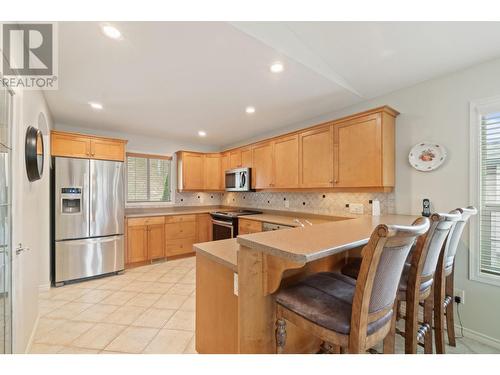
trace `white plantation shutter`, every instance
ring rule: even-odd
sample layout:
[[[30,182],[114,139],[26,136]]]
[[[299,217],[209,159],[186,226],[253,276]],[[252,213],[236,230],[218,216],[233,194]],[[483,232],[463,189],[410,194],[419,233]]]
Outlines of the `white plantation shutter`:
[[[169,159],[151,156],[152,157],[134,154],[127,154],[127,202],[170,202],[170,168],[171,160]]]
[[[480,272],[492,275],[500,276],[500,113],[497,113],[482,117],[481,122],[480,149],[480,172],[481,180],[480,203],[480,239],[480,258],[479,262]]]

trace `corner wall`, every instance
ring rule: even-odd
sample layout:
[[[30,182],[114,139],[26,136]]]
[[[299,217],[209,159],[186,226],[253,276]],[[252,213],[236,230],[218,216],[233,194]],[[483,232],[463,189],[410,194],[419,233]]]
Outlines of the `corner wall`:
[[[12,217],[13,229],[12,237],[13,255],[12,259],[13,313],[13,353],[25,353],[37,321],[39,308],[38,301],[39,285],[49,286],[49,272],[50,246],[49,237],[50,233],[49,198],[49,176],[50,148],[48,132],[52,124],[52,118],[42,93],[38,91],[16,91],[14,98],[14,114],[12,175],[13,181],[13,213]],[[29,182],[26,173],[24,152],[25,148],[25,134],[28,126],[39,127],[39,116],[42,112],[46,119],[46,124],[42,124],[44,136],[45,157],[44,162],[44,169],[42,179],[34,182]],[[16,256],[15,249],[19,244],[29,249]]]

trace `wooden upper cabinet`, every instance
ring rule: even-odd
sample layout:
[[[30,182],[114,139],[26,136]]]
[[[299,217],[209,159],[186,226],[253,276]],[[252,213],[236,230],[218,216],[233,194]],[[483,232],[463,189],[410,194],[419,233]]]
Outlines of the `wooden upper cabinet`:
[[[57,156],[79,158],[87,158],[103,160],[125,161],[125,147],[127,142],[123,140],[99,137],[96,137],[73,133],[69,133],[54,131],[51,134],[51,156]]]
[[[327,125],[322,127],[299,133],[298,137],[299,141],[299,187],[304,188],[320,188],[333,186],[333,129],[331,125]]]
[[[252,153],[252,149],[249,147],[241,150],[241,166],[243,167],[250,168],[253,166]]]
[[[221,158],[220,154],[206,154],[204,161],[204,190],[220,190],[221,163]]]
[[[110,139],[93,138],[95,139],[91,139],[91,157],[95,159],[107,160],[118,161],[125,161],[125,151],[124,142]]]
[[[384,113],[375,113],[334,125],[334,140],[335,160],[334,171],[335,187],[355,188],[360,187],[385,187],[394,186],[394,117],[388,116],[384,119]]]
[[[86,136],[67,133],[56,132],[54,130],[51,134],[51,156],[59,156],[79,158],[90,158],[91,154],[90,147],[90,138]]]
[[[256,189],[266,189],[273,188],[274,184],[273,151],[273,142],[266,142],[255,145],[253,149],[253,157],[252,180],[252,187]]]
[[[399,113],[388,106],[383,106],[336,120],[221,153],[221,154],[210,154],[179,152],[179,190],[224,190],[225,182],[225,171],[235,168],[247,167],[252,168],[252,189],[321,189],[336,188],[348,191],[389,191],[395,186],[395,119]],[[86,153],[85,144],[73,147],[81,153]],[[216,155],[221,159],[218,164]]]
[[[220,184],[220,188],[221,190],[225,190],[225,172],[230,169],[229,154],[227,153],[223,153],[221,156],[221,167]]]
[[[274,188],[295,188],[299,187],[299,150],[298,135],[296,134],[290,136],[279,138],[274,141]]]
[[[230,169],[239,168],[242,166],[242,157],[241,150],[238,149],[230,152],[229,153],[229,165]]]
[[[204,189],[204,155],[200,153],[180,152],[177,154],[178,170],[178,187],[180,191],[185,190],[194,190],[199,191]]]

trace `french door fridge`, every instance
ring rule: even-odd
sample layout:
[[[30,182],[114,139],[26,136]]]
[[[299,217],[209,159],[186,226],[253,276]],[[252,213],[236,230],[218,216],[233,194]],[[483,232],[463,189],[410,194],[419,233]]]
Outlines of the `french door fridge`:
[[[55,240],[54,253],[54,281],[56,286],[61,285],[65,282],[100,275],[117,272],[124,269],[124,163],[120,162],[57,157],[53,159],[54,177],[54,234]]]

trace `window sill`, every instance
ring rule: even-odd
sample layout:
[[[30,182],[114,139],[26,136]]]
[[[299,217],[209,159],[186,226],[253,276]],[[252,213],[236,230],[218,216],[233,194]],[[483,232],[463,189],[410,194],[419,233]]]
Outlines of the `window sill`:
[[[500,287],[500,277],[498,276],[493,275],[489,275],[482,273],[476,274],[478,273],[474,273],[468,278],[472,281],[490,285],[493,286]]]
[[[138,202],[136,203],[128,202],[125,204],[125,208],[160,208],[176,206],[175,202]]]

